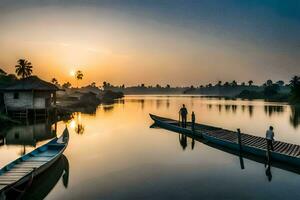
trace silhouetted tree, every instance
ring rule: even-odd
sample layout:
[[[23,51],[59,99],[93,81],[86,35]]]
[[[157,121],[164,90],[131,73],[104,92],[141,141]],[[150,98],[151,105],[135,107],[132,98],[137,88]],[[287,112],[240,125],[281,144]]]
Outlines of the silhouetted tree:
[[[228,87],[230,85],[229,82],[225,82],[224,85],[226,87]]]
[[[67,82],[63,84],[62,87],[65,88],[70,88],[71,87],[71,83],[69,82]]]
[[[96,87],[96,83],[94,82],[93,82],[89,85],[92,87]]]
[[[264,95],[268,97],[271,97],[277,94],[278,94],[279,89],[279,85],[278,84],[274,84],[268,85],[268,82],[264,88]]]
[[[52,83],[56,85],[58,84],[58,82],[56,78],[52,78],[51,80],[51,84]]]
[[[158,84],[156,84],[156,88],[160,88],[162,87]]]
[[[103,82],[103,86],[102,86],[104,90],[107,90],[111,88],[112,87],[110,83],[105,81]]]
[[[170,88],[170,85],[168,84],[167,83],[166,88]]]
[[[221,86],[222,85],[222,81],[217,81],[219,82],[215,85],[217,86]]]
[[[253,81],[251,80],[248,81],[249,86],[252,86],[253,85]]]
[[[31,64],[32,63],[24,59],[19,59],[17,62],[19,63],[15,66],[16,70],[15,70],[18,76],[21,76],[22,80],[23,79],[30,76],[32,73],[32,68],[33,68]]]
[[[231,84],[231,86],[237,86],[237,83],[234,79]]]
[[[245,82],[242,82],[241,85],[244,86],[246,85]]]
[[[77,81],[77,89],[78,87],[78,81],[83,79],[83,75],[82,71],[78,70],[79,71],[76,71],[75,77]]]
[[[269,86],[271,86],[273,83],[273,81],[269,79],[269,80],[266,81],[266,85]]]
[[[275,83],[282,87],[283,85],[284,87],[284,81],[280,80]]]

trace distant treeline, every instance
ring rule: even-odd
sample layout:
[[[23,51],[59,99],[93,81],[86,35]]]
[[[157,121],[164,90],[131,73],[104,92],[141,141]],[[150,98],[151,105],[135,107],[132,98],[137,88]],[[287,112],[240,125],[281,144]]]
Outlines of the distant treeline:
[[[101,86],[97,86],[95,82],[93,82],[87,86],[82,88],[95,88],[105,90],[110,90],[116,92],[121,92],[125,94],[185,94],[206,95],[213,96],[232,97],[246,99],[265,99],[275,101],[289,101],[293,103],[297,103],[300,102],[300,76],[295,76],[287,83],[281,80],[276,81],[268,80],[262,85],[257,85],[251,80],[244,82],[239,83],[234,80],[230,82],[226,82],[218,81],[215,83],[210,83],[206,85],[202,85],[196,86],[192,85],[188,87],[173,87],[169,84],[162,86],[158,84],[154,85],[155,86],[142,84],[135,86],[131,86],[119,85],[117,86],[105,81],[103,83]],[[0,87],[5,85],[17,79],[15,75],[11,74],[7,75],[4,71],[0,69]],[[66,88],[70,88],[73,86],[68,82],[64,83],[60,85],[58,81],[54,78],[50,81],[59,87]]]

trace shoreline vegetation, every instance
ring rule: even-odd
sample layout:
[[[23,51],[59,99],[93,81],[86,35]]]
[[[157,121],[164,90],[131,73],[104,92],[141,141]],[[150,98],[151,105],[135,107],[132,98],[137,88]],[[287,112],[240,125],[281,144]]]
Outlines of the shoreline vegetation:
[[[123,98],[126,95],[157,94],[166,94],[164,95],[173,94],[202,95],[205,96],[229,99],[237,99],[235,98],[252,100],[257,99],[262,99],[266,101],[285,102],[295,106],[300,107],[300,77],[295,76],[286,84],[281,80],[274,82],[271,80],[267,80],[263,85],[255,85],[252,80],[245,82],[239,83],[236,81],[222,83],[222,80],[214,84],[210,83],[206,85],[183,87],[171,87],[168,83],[165,87],[158,84],[154,86],[142,84],[135,86],[124,87],[126,85],[115,86],[106,81],[105,80],[101,86],[96,86],[95,82],[83,87],[78,87],[78,82],[82,80],[84,76],[83,72],[79,70],[74,73],[74,77],[77,83],[76,87],[72,87],[71,83],[67,82],[60,85],[56,78],[51,78],[51,83],[59,89],[56,93],[56,108],[58,116],[66,116],[76,112],[81,112],[94,113],[99,104],[109,104],[113,103],[115,99]],[[0,126],[17,122],[12,120],[3,113],[5,107],[4,104],[2,89],[23,79],[32,76],[33,68],[32,64],[28,61],[24,59],[19,59],[15,67],[16,74],[8,74],[0,68]]]
[[[247,84],[243,82],[239,84],[235,81],[222,83],[223,82],[219,81],[215,84],[210,83],[206,85],[195,86],[185,87],[171,87],[170,85],[162,86],[158,84],[155,86],[147,86],[143,84],[136,86],[125,87],[124,85],[120,86],[115,86],[107,82],[103,82],[103,88],[108,89],[112,91],[118,92],[122,92],[126,95],[153,94],[178,94],[197,95],[201,95],[209,97],[216,97],[230,99],[237,99],[235,98],[251,100],[260,99],[267,101],[280,102],[286,102],[292,105],[300,105],[300,79],[298,76],[294,76],[288,84],[286,84],[281,80],[274,82],[271,80],[267,80],[264,84],[260,85],[254,85],[252,80],[248,81]]]

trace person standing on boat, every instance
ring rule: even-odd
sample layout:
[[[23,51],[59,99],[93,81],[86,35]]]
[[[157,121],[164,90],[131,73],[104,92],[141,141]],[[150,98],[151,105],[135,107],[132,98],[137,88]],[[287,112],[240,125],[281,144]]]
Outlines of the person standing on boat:
[[[195,129],[195,114],[193,110],[191,115],[192,125],[192,131],[196,130]]]
[[[181,117],[182,123],[182,127],[186,127],[187,117],[188,112],[185,106],[185,104],[183,104],[181,109],[180,109],[179,113]]]
[[[267,148],[272,150],[273,152],[274,150],[273,143],[274,139],[274,135],[273,128],[274,127],[270,126],[266,133],[267,147]]]

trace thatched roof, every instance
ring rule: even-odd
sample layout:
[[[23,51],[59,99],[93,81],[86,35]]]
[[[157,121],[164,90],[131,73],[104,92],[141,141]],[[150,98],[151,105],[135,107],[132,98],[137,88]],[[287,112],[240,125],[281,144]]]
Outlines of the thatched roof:
[[[7,91],[30,91],[34,90],[39,91],[56,91],[60,89],[55,85],[51,83],[44,81],[40,79],[36,76],[30,76],[30,77],[15,81],[16,82],[12,84],[2,89],[2,90]]]

